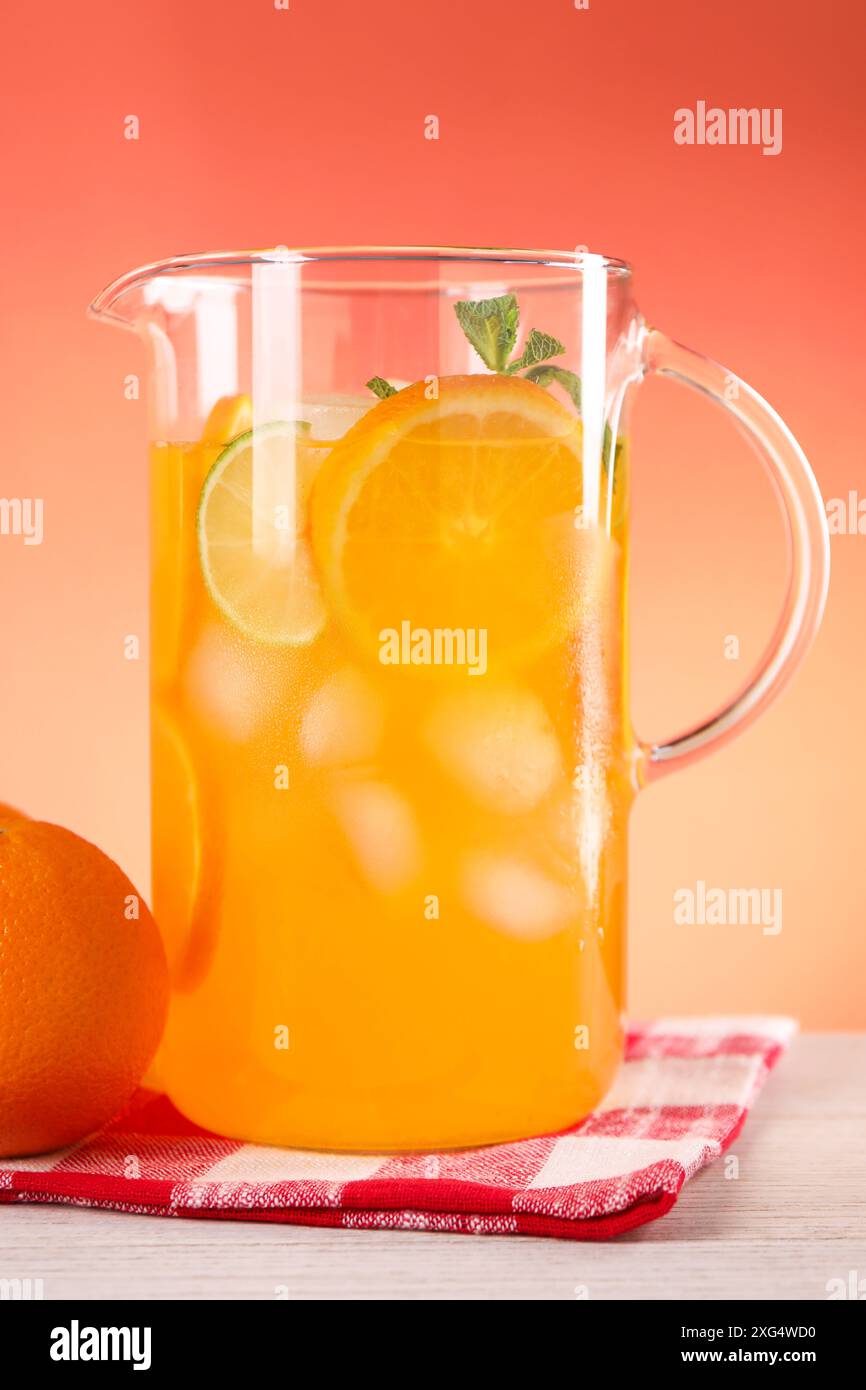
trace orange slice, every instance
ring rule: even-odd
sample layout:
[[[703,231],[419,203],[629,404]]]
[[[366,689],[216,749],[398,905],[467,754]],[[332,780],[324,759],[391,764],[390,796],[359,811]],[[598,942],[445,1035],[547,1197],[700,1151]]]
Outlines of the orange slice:
[[[380,653],[385,634],[402,630],[484,632],[491,669],[533,655],[563,636],[572,625],[580,598],[579,567],[588,532],[575,524],[582,496],[580,423],[576,416],[540,386],[518,377],[473,375],[440,378],[436,400],[422,381],[375,405],[334,447],[316,477],[310,501],[313,547],[328,603],[370,656]]]
[[[163,708],[154,704],[152,711],[151,736],[152,796],[152,885],[153,913],[163,939],[173,988],[184,992],[195,988],[207,974],[216,944],[218,885],[217,869],[221,845],[216,838],[215,815],[204,824],[207,813],[190,752],[173,717]],[[206,842],[212,855],[211,878],[206,891],[202,849]]]
[[[252,403],[249,395],[245,394],[221,396],[215,403],[208,416],[202,432],[202,443],[227,444],[239,435],[252,429],[253,423]]]

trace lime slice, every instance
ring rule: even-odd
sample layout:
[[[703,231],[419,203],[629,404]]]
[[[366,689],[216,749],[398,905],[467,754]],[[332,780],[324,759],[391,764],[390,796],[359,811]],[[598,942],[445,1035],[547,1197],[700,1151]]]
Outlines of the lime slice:
[[[301,422],[274,422],[242,434],[222,451],[207,475],[200,495],[196,527],[200,563],[209,594],[223,615],[250,638],[275,645],[303,646],[314,640],[325,624],[325,609],[305,531],[308,493],[322,449],[306,439],[307,427]]]

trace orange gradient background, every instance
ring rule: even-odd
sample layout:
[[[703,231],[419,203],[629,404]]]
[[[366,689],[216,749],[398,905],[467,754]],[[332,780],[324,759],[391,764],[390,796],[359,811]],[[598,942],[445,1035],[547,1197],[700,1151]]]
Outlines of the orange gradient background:
[[[4,445],[0,495],[45,498],[45,541],[38,548],[1,536],[0,797],[93,838],[141,884],[147,885],[145,403],[124,400],[123,376],[145,369],[136,339],[88,323],[83,311],[98,289],[128,267],[175,253],[236,246],[411,242],[569,248],[581,243],[634,262],[637,300],[650,322],[728,365],[770,399],[800,438],[827,499],[866,485],[863,459],[864,151],[863,26],[860,0],[731,0],[713,7],[686,0],[594,0],[582,11],[569,0],[366,0],[294,0],[282,11],[269,0],[100,0],[50,7],[6,0],[2,50],[3,313],[0,317]],[[822,633],[796,682],[777,707],[730,749],[644,792],[632,821],[630,1012],[784,1011],[819,1029],[866,1026],[864,887],[866,534],[833,538],[831,594]],[[673,383],[650,382],[639,391],[634,418],[632,637],[634,721],[643,738],[664,739],[704,715],[740,683],[770,633],[783,588],[783,531],[769,485],[749,449],[722,414]],[[755,147],[680,147],[673,142],[673,112],[703,99],[710,105],[783,108],[783,153],[772,159]],[[755,927],[674,927],[673,893],[701,879],[711,886],[782,888],[783,932],[771,938]],[[124,659],[125,635],[142,635],[142,660]],[[424,140],[424,116],[440,118],[440,140]],[[124,140],[123,120],[138,115],[140,140]],[[725,637],[739,637],[740,660],[725,660]]]

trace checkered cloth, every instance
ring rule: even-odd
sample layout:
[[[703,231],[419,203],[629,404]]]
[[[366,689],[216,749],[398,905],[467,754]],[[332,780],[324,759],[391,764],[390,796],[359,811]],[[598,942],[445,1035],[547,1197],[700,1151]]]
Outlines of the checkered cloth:
[[[467,1151],[432,1154],[384,1155],[321,1153],[257,1146],[215,1136],[185,1121],[163,1096],[141,1090],[127,1110],[99,1134],[54,1155],[8,1161],[0,1170],[0,1202],[63,1202],[154,1215],[250,1220],[330,1226],[485,1234],[530,1234],[582,1239],[606,1239],[664,1215],[674,1204],[684,1184],[735,1140],[766,1076],[796,1029],[793,1020],[746,1016],[742,1018],[666,1019],[629,1029],[625,1060],[612,1089],[598,1110],[570,1130],[553,1135]]]

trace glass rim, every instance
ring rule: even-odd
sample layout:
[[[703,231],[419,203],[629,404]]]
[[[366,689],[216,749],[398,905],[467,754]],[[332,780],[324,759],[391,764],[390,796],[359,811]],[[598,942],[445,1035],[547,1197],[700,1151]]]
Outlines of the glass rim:
[[[490,265],[534,267],[572,271],[576,285],[588,264],[604,269],[608,278],[623,280],[630,278],[633,272],[629,262],[616,257],[592,253],[582,247],[570,251],[485,247],[407,245],[403,246],[363,245],[296,247],[278,245],[271,248],[183,254],[144,264],[115,279],[94,298],[88,307],[89,316],[102,317],[110,313],[111,307],[122,294],[161,275],[175,275],[266,264],[364,263],[392,262],[396,264],[417,262],[485,264]],[[430,287],[418,282],[408,282],[400,288],[422,290]]]

